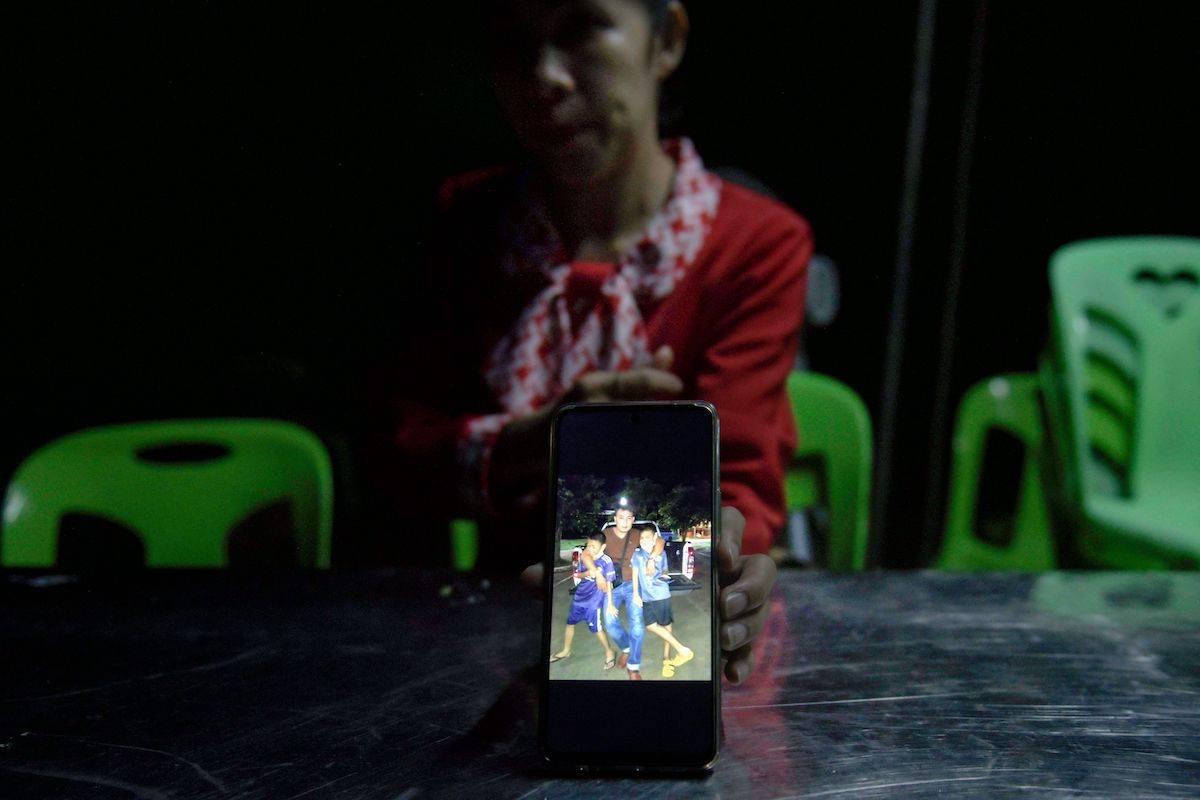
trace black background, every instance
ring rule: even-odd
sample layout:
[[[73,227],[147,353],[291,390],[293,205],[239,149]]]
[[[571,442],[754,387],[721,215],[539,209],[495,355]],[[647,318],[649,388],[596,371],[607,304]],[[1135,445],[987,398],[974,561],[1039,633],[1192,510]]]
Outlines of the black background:
[[[359,375],[428,324],[413,290],[434,191],[446,174],[513,158],[516,152],[491,99],[471,4],[388,4],[272,9],[242,4],[31,4],[6,23],[10,57],[4,217],[12,224],[4,285],[4,369],[10,388],[0,395],[5,436],[0,473],[5,476],[31,448],[73,428],[105,422],[181,415],[270,414],[306,422],[332,441],[352,441],[360,415]],[[1197,10],[1164,4],[964,3],[941,3],[936,16],[929,124],[923,157],[894,456],[881,556],[888,566],[915,566],[937,543],[942,497],[949,417],[935,413],[939,353],[946,349],[949,412],[966,387],[989,374],[1032,368],[1046,334],[1046,259],[1060,244],[1083,237],[1144,233],[1198,234]],[[912,79],[917,4],[763,4],[689,3],[694,29],[678,92],[684,112],[677,129],[692,135],[709,166],[735,166],[756,176],[813,223],[819,247],[841,267],[844,303],[836,323],[806,335],[811,364],[855,388],[879,418]],[[960,235],[961,289],[952,292],[956,229]],[[982,68],[971,78],[972,41],[978,42]],[[944,335],[946,307],[957,313]]]
[[[714,418],[707,408],[694,405],[658,405],[637,404],[605,408],[585,407],[565,410],[557,422],[556,454],[558,475],[598,476],[611,480],[626,477],[647,478],[666,488],[682,484],[697,485],[702,482],[711,484],[714,455]]]

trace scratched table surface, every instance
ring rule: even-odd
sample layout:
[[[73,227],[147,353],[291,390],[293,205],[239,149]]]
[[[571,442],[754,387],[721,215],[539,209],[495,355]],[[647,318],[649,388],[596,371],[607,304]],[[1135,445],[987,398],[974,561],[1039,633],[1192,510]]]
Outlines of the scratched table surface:
[[[0,575],[0,798],[294,798],[777,797],[1198,797],[1200,786],[1200,576],[1187,574],[1077,574],[956,576],[931,573],[882,573],[846,576],[794,571],[780,577],[751,681],[724,692],[725,745],[711,774],[674,779],[560,776],[542,771],[535,756],[533,664],[538,657],[539,605],[513,584],[461,585],[442,597],[446,576],[395,570],[314,575],[151,573],[121,585],[97,585],[56,576]]]

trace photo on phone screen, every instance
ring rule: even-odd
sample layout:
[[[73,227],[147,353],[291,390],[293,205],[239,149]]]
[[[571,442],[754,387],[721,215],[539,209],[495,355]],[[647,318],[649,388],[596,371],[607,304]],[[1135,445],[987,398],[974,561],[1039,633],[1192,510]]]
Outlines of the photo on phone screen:
[[[707,589],[712,573],[712,490],[709,465],[699,465],[696,471],[667,486],[649,476],[618,473],[559,475],[557,483],[557,548],[559,563],[555,571],[551,636],[550,680],[628,680],[627,671],[640,671],[643,680],[709,680],[711,672],[711,598]]]
[[[718,425],[715,410],[705,402],[595,404],[566,407],[557,414],[554,425],[543,644],[543,695],[539,743],[549,762],[577,767],[655,769],[697,769],[713,763],[718,742],[719,688],[716,642],[714,551],[719,534]],[[606,721],[653,719],[659,734],[652,738],[604,734],[583,709],[602,709]]]

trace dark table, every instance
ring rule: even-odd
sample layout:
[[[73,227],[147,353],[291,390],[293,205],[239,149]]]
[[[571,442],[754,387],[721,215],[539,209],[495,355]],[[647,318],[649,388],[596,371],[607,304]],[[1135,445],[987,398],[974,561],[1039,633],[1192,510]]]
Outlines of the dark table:
[[[679,780],[560,777],[540,771],[534,751],[534,688],[527,680],[538,649],[539,605],[512,584],[495,585],[475,598],[438,595],[446,576],[401,572],[294,575],[151,573],[123,584],[97,585],[0,574],[0,798],[292,798],[779,797],[1198,797],[1200,787],[1200,576],[1189,574],[1050,574],[1042,576],[955,576],[927,573],[844,576],[797,572],[783,575],[751,682],[724,694],[725,747],[711,776]]]

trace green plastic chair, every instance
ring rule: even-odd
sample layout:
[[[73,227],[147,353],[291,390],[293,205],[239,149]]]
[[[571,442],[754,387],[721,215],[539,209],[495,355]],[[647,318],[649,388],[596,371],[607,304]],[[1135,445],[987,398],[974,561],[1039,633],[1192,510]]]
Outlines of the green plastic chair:
[[[479,544],[479,530],[477,520],[466,518],[458,518],[450,521],[449,527],[451,546],[452,568],[457,572],[469,572],[475,569],[478,560]]]
[[[332,471],[327,450],[313,433],[293,424],[274,420],[218,419],[150,422],[94,428],[67,435],[40,448],[22,463],[9,484],[4,501],[3,538],[0,542],[0,563],[12,567],[51,567],[57,562],[60,524],[65,514],[78,513],[102,517],[130,528],[141,537],[148,567],[220,567],[228,565],[226,536],[235,525],[253,511],[285,499],[290,500],[292,523],[297,535],[297,564],[327,569],[330,562],[333,501]]]
[[[1044,373],[1054,385],[1050,407],[1063,461],[1065,491],[1077,509],[1076,549],[1088,564],[1125,569],[1171,569],[1200,567],[1200,239],[1143,237],[1090,240],[1069,245],[1054,253],[1050,266],[1053,303],[1053,342]]]
[[[1043,489],[1042,456],[1043,422],[1039,405],[1040,381],[1038,375],[1016,373],[998,376],[977,383],[968,390],[960,403],[955,424],[951,483],[945,536],[936,567],[949,570],[1041,571],[1056,567],[1055,545]],[[990,432],[1004,430],[1023,444],[1021,472],[1010,536],[987,536],[978,529],[979,492],[982,482],[990,478],[983,473]]]
[[[829,539],[825,567],[837,571],[859,571],[865,568],[867,553],[872,451],[872,431],[869,415],[860,398],[847,386],[827,376],[805,372],[793,372],[787,379],[787,389],[798,429],[798,443],[793,460],[785,475],[785,493],[788,512],[824,505],[829,511]]]

